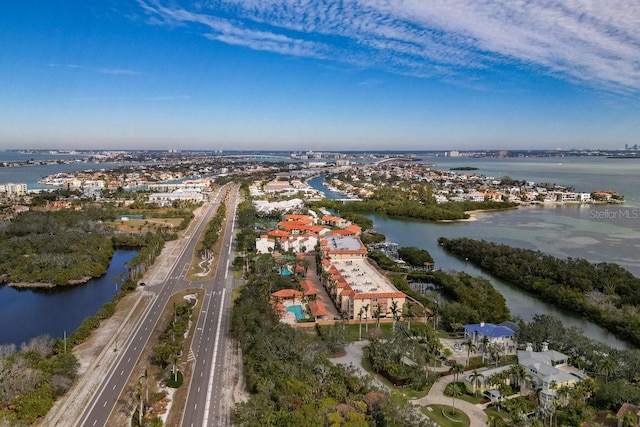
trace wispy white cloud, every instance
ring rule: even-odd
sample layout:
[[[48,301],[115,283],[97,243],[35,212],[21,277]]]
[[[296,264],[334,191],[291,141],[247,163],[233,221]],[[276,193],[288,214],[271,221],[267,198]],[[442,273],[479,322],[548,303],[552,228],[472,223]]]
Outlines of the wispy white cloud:
[[[47,66],[55,68],[59,68],[76,69],[80,69],[84,68],[83,66],[75,64],[63,64],[49,63],[51,64],[47,64]]]
[[[74,69],[81,70],[87,70],[104,74],[115,75],[138,75],[142,74],[141,72],[129,69],[117,68],[110,68],[106,67],[102,68],[94,68],[76,64],[62,64],[50,63],[46,65],[49,67],[56,68]]]
[[[501,64],[514,64],[600,88],[624,92],[638,92],[640,85],[640,3],[623,0],[417,0],[354,0],[349,2],[325,0],[218,0],[190,2],[181,6],[156,0],[137,0],[150,21],[167,25],[201,25],[205,37],[226,43],[290,55],[332,59],[364,67],[376,67],[402,74],[457,79],[462,75],[474,77]]]
[[[101,68],[97,70],[97,71],[103,74],[118,75],[137,75],[141,74],[140,72],[133,70],[128,69],[112,68]]]

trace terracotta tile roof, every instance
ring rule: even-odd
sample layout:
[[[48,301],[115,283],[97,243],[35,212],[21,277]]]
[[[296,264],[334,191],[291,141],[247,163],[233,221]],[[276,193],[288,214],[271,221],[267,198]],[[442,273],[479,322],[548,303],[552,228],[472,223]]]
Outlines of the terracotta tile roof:
[[[342,221],[343,219],[343,218],[335,216],[329,215],[323,215],[322,220],[325,221],[329,221],[333,222]]]
[[[282,289],[280,290],[275,292],[271,294],[273,296],[271,297],[280,298],[285,298],[302,297],[302,292],[300,291],[295,290],[291,289]]]
[[[338,229],[336,230],[331,230],[330,234],[331,233],[333,235],[354,235],[358,234],[354,231],[347,229]]]
[[[272,230],[268,232],[267,235],[273,237],[288,237],[289,235],[289,233],[285,231],[281,230]]]
[[[315,317],[326,316],[329,314],[324,305],[320,300],[315,300],[317,301],[310,301],[308,304],[310,310],[312,315]]]
[[[311,224],[315,221],[311,217],[307,215],[295,214],[285,214],[284,217],[285,217],[285,221],[295,221],[308,224]]]
[[[305,279],[300,282],[300,284],[303,289],[305,295],[316,295],[317,293],[313,284],[310,280],[306,279]]]

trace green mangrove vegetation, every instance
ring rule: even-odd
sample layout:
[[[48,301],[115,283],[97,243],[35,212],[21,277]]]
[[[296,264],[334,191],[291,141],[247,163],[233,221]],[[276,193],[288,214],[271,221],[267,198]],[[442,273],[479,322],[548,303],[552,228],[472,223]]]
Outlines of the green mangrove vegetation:
[[[447,239],[442,237],[438,240],[445,250],[465,258],[497,277],[510,282],[561,308],[585,316],[620,337],[628,340],[637,346],[640,345],[640,279],[618,265],[610,263],[592,263],[586,260],[574,258],[560,259],[538,251],[516,248],[501,244],[464,238],[458,239]]]

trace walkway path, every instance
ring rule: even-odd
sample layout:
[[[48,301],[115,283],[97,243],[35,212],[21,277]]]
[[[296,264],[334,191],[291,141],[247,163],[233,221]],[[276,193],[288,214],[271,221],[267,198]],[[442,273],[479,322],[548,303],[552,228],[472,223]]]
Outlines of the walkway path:
[[[371,377],[374,385],[384,391],[389,392],[389,388],[379,380],[371,375],[362,365],[362,360],[364,353],[363,348],[369,345],[369,340],[364,340],[362,341],[355,341],[346,346],[346,354],[343,356],[330,359],[334,363],[348,366],[350,365],[354,367],[362,377]]]
[[[444,396],[444,390],[448,384],[454,382],[454,375],[448,375],[439,378],[432,386],[428,394],[423,398],[412,400],[413,405],[425,406],[435,404],[446,405],[451,406],[453,402],[452,398]],[[488,422],[488,417],[483,411],[481,407],[459,399],[456,399],[455,406],[470,417],[470,427],[485,427]]]

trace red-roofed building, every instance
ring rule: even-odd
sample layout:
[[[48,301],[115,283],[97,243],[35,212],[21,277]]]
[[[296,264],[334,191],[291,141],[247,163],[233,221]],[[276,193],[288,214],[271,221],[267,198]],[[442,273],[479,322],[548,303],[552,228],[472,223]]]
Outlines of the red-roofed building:
[[[321,250],[324,257],[328,257],[332,259],[366,258],[368,253],[367,249],[358,237],[352,236],[331,236],[320,241]]]
[[[329,314],[326,308],[323,303],[319,299],[314,301],[309,301],[308,305],[310,311],[312,315],[317,320],[323,320],[327,318]]]
[[[308,297],[314,297],[318,294],[313,284],[310,280],[306,279],[305,279],[300,282],[300,284],[303,290],[304,295]]]
[[[282,299],[300,299],[302,296],[302,292],[300,291],[295,290],[291,289],[281,289],[271,294],[272,297]]]
[[[267,236],[276,238],[281,239],[289,237],[289,233],[283,230],[279,230],[275,229],[277,230],[271,230],[267,232]]]
[[[340,228],[345,228],[352,224],[351,223],[351,222],[344,219],[340,217],[328,215],[324,215],[322,218],[322,223],[328,225],[334,226]]]
[[[286,222],[297,222],[308,225],[313,225],[315,220],[311,217],[307,215],[295,214],[285,214],[284,217]]]

